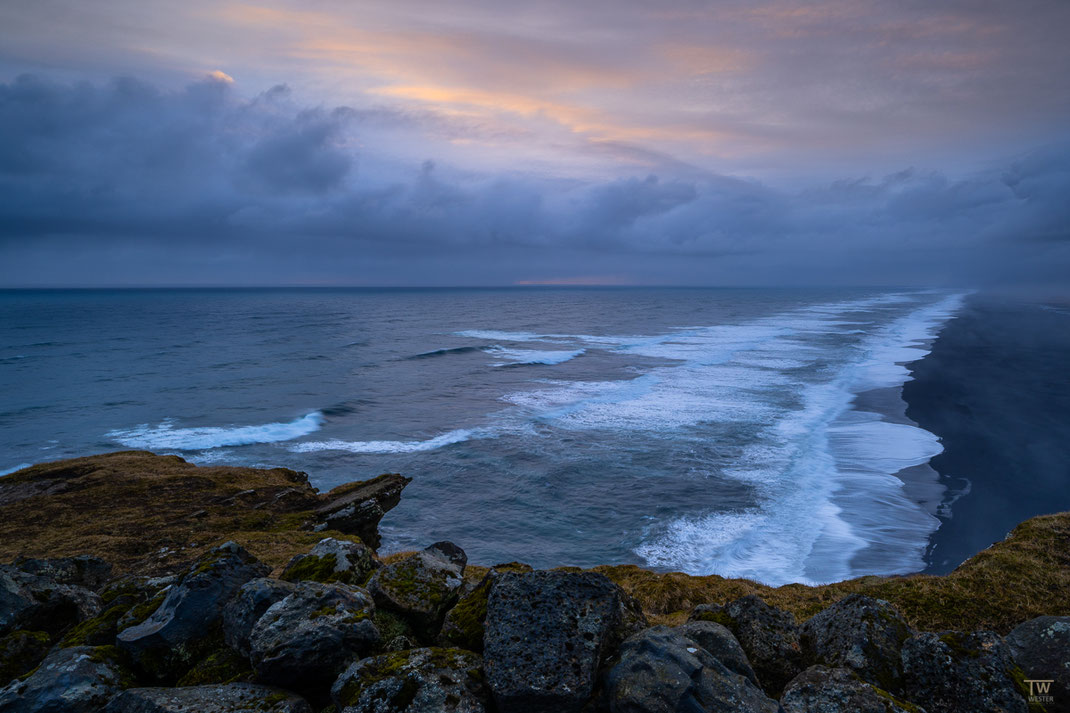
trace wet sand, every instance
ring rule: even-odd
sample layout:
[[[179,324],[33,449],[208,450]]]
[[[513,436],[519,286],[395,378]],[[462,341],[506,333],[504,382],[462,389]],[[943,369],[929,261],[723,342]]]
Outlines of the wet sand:
[[[961,562],[1004,537],[1020,521],[1036,515],[1070,510],[1070,309],[976,295],[970,298],[958,316],[947,324],[927,357],[911,366],[915,378],[903,387],[903,398],[908,404],[905,416],[941,438],[945,451],[930,461],[946,490],[938,512],[942,526],[931,536],[926,573],[945,573],[957,567]]]

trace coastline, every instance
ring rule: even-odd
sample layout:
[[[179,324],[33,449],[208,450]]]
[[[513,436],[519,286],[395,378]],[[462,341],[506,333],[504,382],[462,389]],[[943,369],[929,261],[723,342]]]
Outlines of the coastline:
[[[1047,679],[1056,701],[1070,691],[1066,659],[1070,637],[1070,565],[1063,546],[1070,535],[1070,512],[1023,521],[1006,539],[945,576],[865,577],[828,585],[768,587],[751,580],[654,572],[630,565],[541,569],[517,562],[485,566],[470,562],[462,546],[443,540],[418,550],[380,556],[378,522],[399,500],[408,479],[393,473],[319,494],[297,470],[196,467],[177,457],[127,451],[35,465],[0,479],[0,563],[0,710],[142,713],[146,710],[287,713],[445,713],[699,710],[692,688],[704,690],[702,710],[747,712],[877,711],[953,713],[962,710],[1027,712],[1034,695],[1028,683]],[[828,699],[830,706],[810,706],[815,692]],[[1012,585],[1023,571],[1033,575]]]
[[[1070,402],[1070,380],[1066,376],[1066,365],[1070,363],[1070,315],[1041,305],[979,294],[969,297],[958,315],[947,323],[927,356],[909,366],[914,377],[904,385],[902,395],[907,404],[905,416],[939,437],[945,449],[929,461],[946,490],[937,513],[942,524],[930,537],[925,573],[943,575],[1007,535],[1022,519],[1070,509]]]

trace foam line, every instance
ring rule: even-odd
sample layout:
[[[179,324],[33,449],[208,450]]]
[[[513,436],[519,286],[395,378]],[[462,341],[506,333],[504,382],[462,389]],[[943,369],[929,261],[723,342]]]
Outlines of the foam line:
[[[456,429],[427,440],[419,441],[391,441],[387,440],[365,441],[346,441],[335,439],[324,441],[301,442],[288,447],[291,452],[304,453],[324,451],[343,451],[364,454],[395,454],[431,451],[446,446],[466,441],[484,432],[468,429]]]
[[[220,447],[282,442],[308,435],[320,429],[325,417],[317,410],[291,422],[229,427],[208,427],[174,428],[169,420],[156,426],[142,425],[132,429],[119,429],[108,432],[107,437],[129,447],[150,450],[202,450]]]
[[[483,350],[487,353],[502,361],[496,362],[492,366],[546,365],[554,365],[566,362],[584,354],[586,349],[580,349],[565,351],[548,351],[513,349],[509,349],[501,347],[494,347]]]
[[[882,421],[879,414],[850,411],[856,394],[869,389],[901,386],[911,375],[904,364],[922,358],[941,327],[961,305],[963,295],[951,295],[912,309],[886,326],[879,327],[841,355],[826,351],[823,359],[836,364],[827,378],[806,383],[786,377],[780,388],[798,394],[801,406],[776,413],[735,466],[723,474],[754,485],[762,505],[744,512],[678,518],[663,525],[636,550],[649,564],[696,573],[748,578],[774,585],[792,582],[819,583],[870,573],[894,573],[920,570],[925,543],[938,521],[904,495],[902,482],[894,474],[907,467],[925,463],[942,449],[936,436],[912,425]],[[839,317],[846,313],[907,303],[908,297],[893,294],[887,298],[804,308],[807,318],[793,322],[791,313],[762,321],[806,328],[761,345],[758,354],[796,346],[791,358],[822,351],[807,345],[808,333],[844,334]],[[852,565],[857,554],[866,551],[871,571],[856,571]],[[735,364],[761,364],[763,359],[748,353]],[[736,388],[736,395],[745,402],[746,391]],[[825,325],[812,317],[826,314]]]

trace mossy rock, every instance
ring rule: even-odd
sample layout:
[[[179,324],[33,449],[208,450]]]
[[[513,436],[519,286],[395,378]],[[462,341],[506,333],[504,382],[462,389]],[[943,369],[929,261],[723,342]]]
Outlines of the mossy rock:
[[[133,604],[113,606],[105,610],[98,616],[87,620],[75,626],[64,635],[60,643],[61,647],[82,646],[94,646],[105,645],[113,642],[118,631],[117,624],[120,618],[127,613]]]
[[[117,627],[119,631],[143,623],[156,612],[166,597],[166,591],[161,591],[147,601],[129,607],[117,620]]]
[[[384,609],[376,609],[371,619],[380,633],[382,646],[388,645],[393,641],[400,639],[416,640],[417,636],[412,627],[405,619],[394,613]]]
[[[202,659],[181,677],[177,681],[176,686],[192,686],[212,684],[223,684],[241,682],[254,682],[255,674],[249,661],[228,647],[224,647],[214,651]]]
[[[351,707],[370,710],[373,704],[375,710],[390,713],[403,713],[419,695],[426,709],[447,712],[458,710],[480,710],[485,706],[486,693],[479,656],[471,652],[454,649],[432,647],[395,652],[365,659],[351,665],[338,679],[332,688],[331,697],[339,710]]]
[[[332,583],[336,582],[361,586],[365,585],[379,564],[375,559],[373,552],[362,543],[332,538],[327,538],[317,543],[308,554],[295,556],[287,565],[280,576],[282,580],[291,582],[310,581],[325,583]]]
[[[455,606],[447,613],[439,636],[443,644],[480,653],[483,651],[483,641],[489,593],[494,580],[494,574],[488,574],[477,587],[460,598]]]
[[[25,675],[32,671],[46,656],[51,646],[50,636],[45,632],[35,631],[15,630],[0,639],[0,688],[14,679]]]
[[[461,591],[466,560],[463,551],[450,543],[438,543],[422,551],[391,563],[378,570],[369,582],[368,588],[374,597],[378,606],[391,610],[407,619],[421,637],[432,640],[436,637],[446,612],[458,601]]]

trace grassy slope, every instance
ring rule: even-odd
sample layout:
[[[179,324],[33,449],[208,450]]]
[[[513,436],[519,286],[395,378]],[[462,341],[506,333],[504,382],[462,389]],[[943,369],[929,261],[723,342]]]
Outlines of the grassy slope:
[[[360,541],[354,536],[331,531],[311,532],[300,528],[314,519],[312,509],[322,501],[303,474],[288,470],[229,467],[196,467],[175,456],[160,456],[144,451],[128,451],[37,465],[0,478],[0,561],[10,561],[18,556],[53,557],[80,554],[94,554],[114,564],[118,572],[161,573],[191,561],[212,546],[235,539],[268,564],[279,566],[327,536]]]
[[[187,562],[211,546],[233,538],[265,562],[277,567],[326,536],[357,539],[340,533],[302,531],[320,498],[301,474],[290,470],[192,466],[174,456],[158,456],[145,452],[124,452],[34,466],[0,479],[0,562],[20,556],[61,556],[92,553],[114,563],[119,571],[146,573],[166,571]],[[1019,525],[1005,540],[988,548],[947,576],[868,577],[817,587],[794,585],[772,588],[745,580],[651,572],[631,565],[595,567],[637,598],[656,623],[679,623],[695,604],[726,601],[752,593],[804,620],[848,593],[861,592],[893,602],[916,628],[928,630],[957,629],[962,630],[991,629],[1004,633],[1022,621],[1041,614],[1070,615],[1070,512],[1033,518]],[[470,567],[469,578],[479,577],[482,568]],[[288,496],[278,503],[274,498],[286,490]],[[331,491],[335,496],[352,486]],[[171,553],[159,556],[165,546]]]

